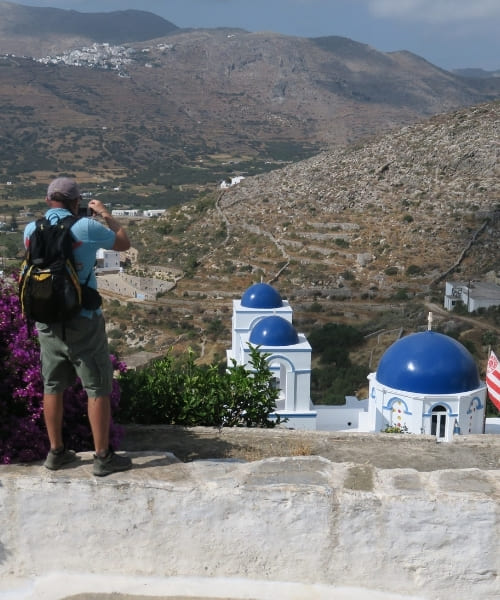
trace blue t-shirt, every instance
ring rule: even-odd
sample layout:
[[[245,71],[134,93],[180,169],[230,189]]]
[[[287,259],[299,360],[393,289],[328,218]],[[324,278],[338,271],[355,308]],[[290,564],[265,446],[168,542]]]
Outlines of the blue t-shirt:
[[[100,248],[108,250],[112,248],[115,242],[116,234],[112,231],[94,219],[83,217],[75,222],[71,229],[71,232],[75,240],[73,250],[77,273],[80,283],[87,283],[92,288],[97,289],[97,282],[94,270],[97,252]],[[56,223],[58,219],[62,219],[72,214],[69,210],[62,208],[49,209],[44,216],[52,223]],[[29,239],[36,226],[36,222],[32,222],[26,225],[24,232],[24,244],[27,248],[29,244]],[[101,311],[93,311],[82,309],[80,314],[83,316],[92,317],[93,313]]]

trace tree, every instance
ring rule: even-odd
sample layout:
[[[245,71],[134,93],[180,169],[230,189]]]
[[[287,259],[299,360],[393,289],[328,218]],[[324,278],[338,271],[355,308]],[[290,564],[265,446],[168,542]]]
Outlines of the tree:
[[[345,367],[350,366],[349,353],[350,348],[363,342],[363,334],[353,326],[333,323],[329,323],[319,328],[313,329],[308,337],[310,343],[314,353],[319,353],[322,365],[327,363],[339,367]]]

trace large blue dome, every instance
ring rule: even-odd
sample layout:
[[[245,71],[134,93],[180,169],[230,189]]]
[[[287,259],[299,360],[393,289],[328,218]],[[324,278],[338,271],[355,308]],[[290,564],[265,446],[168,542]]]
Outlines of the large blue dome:
[[[378,382],[398,390],[426,394],[454,394],[471,391],[478,388],[481,384],[476,363],[467,349],[457,341],[450,337],[436,332],[427,331],[425,332],[412,334],[399,340],[390,346],[381,358],[376,374],[376,378]]]
[[[271,286],[265,283],[256,283],[249,287],[242,296],[241,305],[248,308],[267,309],[278,308],[283,305],[282,299],[279,293]]]
[[[289,346],[299,343],[298,335],[293,325],[287,320],[279,316],[268,316],[257,322],[251,332],[249,340],[253,345],[276,346]]]

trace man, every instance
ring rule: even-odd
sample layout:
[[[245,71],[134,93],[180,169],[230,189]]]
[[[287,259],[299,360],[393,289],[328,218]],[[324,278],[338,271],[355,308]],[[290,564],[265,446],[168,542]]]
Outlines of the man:
[[[75,381],[75,375],[79,376],[88,395],[88,413],[95,449],[93,471],[94,475],[101,476],[131,468],[132,464],[130,458],[115,454],[109,446],[109,435],[111,419],[110,397],[113,373],[109,353],[104,320],[101,309],[89,309],[83,308],[78,316],[68,322],[51,324],[36,323],[41,351],[42,375],[44,386],[43,404],[45,421],[50,443],[50,450],[44,464],[47,469],[56,470],[77,459],[75,452],[64,447],[62,431],[63,415],[63,390]],[[94,218],[82,218],[75,222],[70,231],[75,240],[73,250],[79,281],[94,289],[98,286],[93,268],[98,248],[124,251],[130,248],[130,242],[125,230],[100,201],[93,199],[87,204],[93,213],[105,222],[106,227]],[[48,188],[46,200],[48,207],[45,217],[52,222],[72,214],[77,216],[81,197],[77,184],[73,179],[61,177],[52,181]],[[24,233],[24,243],[28,248],[30,235],[35,230],[35,222],[27,224]]]

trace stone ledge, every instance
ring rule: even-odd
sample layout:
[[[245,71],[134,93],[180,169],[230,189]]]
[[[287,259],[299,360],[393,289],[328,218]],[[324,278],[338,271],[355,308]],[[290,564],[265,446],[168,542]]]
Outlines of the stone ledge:
[[[500,470],[483,470],[475,468],[461,469],[440,469],[428,472],[422,472],[412,468],[379,469],[370,464],[348,463],[335,463],[321,456],[274,457],[262,460],[249,462],[238,459],[202,459],[186,463],[181,461],[172,453],[146,451],[127,453],[133,460],[132,470],[103,477],[95,477],[92,472],[93,452],[79,452],[77,461],[57,471],[49,471],[40,463],[5,465],[0,467],[2,476],[0,486],[5,486],[8,481],[16,481],[15,485],[24,486],[22,479],[34,480],[38,482],[63,483],[90,482],[94,485],[125,485],[178,487],[183,488],[195,484],[234,481],[243,486],[262,487],[269,486],[332,486],[339,490],[352,490],[369,492],[386,491],[392,487],[399,492],[405,490],[416,492],[431,488],[438,492],[466,494],[473,493],[500,498]]]
[[[126,451],[172,451],[181,461],[228,458],[250,461],[279,456],[321,456],[335,463],[352,462],[371,465],[380,469],[413,468],[419,471],[429,471],[447,469],[477,468],[487,470],[500,468],[500,435],[471,435],[455,436],[453,443],[437,443],[435,437],[405,434],[381,434],[290,430],[278,428],[271,429],[241,428],[183,427],[167,425],[149,426],[132,425],[126,427],[126,433],[122,446]]]

